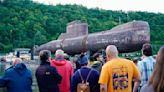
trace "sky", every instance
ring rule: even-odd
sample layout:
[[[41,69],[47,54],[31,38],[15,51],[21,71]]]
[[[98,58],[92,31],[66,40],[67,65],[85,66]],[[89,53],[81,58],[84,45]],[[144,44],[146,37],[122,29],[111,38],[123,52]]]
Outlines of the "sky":
[[[121,10],[126,12],[129,11],[144,11],[158,13],[164,13],[164,0],[32,0],[40,3],[55,5],[58,4],[63,4],[61,5],[68,4],[74,4],[86,6],[88,8],[95,8],[97,7],[101,9],[110,10]]]

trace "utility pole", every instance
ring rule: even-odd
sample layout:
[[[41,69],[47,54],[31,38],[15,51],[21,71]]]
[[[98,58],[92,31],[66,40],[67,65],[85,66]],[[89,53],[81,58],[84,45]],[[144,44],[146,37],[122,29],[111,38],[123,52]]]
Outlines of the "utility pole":
[[[13,50],[13,46],[14,42],[13,44],[13,38],[12,34],[13,30],[10,30],[10,41],[12,45],[11,44],[12,48],[11,46],[11,52]]]
[[[119,24],[121,24],[121,17],[119,15]]]
[[[34,60],[34,52],[35,42],[36,34],[35,32],[33,39],[33,41],[31,49],[31,60]]]
[[[127,21],[130,21],[130,18],[127,11]]]

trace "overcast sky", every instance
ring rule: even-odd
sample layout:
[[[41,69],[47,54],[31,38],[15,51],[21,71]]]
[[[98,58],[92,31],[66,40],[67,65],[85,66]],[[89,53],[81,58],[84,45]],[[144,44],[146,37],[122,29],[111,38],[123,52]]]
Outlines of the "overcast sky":
[[[115,10],[132,11],[145,11],[159,13],[164,13],[164,0],[32,0],[34,1],[46,4],[54,4],[52,5],[61,4],[76,4],[85,6],[89,8],[93,8],[97,7],[102,9],[111,10]]]

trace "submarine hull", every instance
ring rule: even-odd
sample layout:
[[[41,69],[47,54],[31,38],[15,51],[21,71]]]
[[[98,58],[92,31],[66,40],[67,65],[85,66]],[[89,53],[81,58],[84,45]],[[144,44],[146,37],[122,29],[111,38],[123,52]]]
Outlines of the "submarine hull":
[[[54,52],[58,49],[61,49],[68,54],[72,54],[70,55],[77,54],[90,50],[92,51],[96,51],[100,49],[104,49],[109,45],[116,45],[120,53],[125,52],[131,52],[141,50],[143,44],[145,43],[149,43],[150,41],[150,30],[149,25],[147,22],[143,21],[134,21],[132,22],[126,23],[115,27],[110,30],[85,35],[77,37],[64,39],[56,40],[54,40],[45,44],[42,45],[35,50],[36,52],[37,53],[42,50],[49,50],[53,52]]]

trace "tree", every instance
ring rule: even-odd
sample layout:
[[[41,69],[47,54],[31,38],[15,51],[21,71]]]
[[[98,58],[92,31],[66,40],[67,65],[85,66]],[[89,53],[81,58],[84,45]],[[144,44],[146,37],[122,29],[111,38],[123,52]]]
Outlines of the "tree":
[[[89,32],[92,33],[111,29],[113,27],[119,24],[119,22],[124,23],[135,20],[141,20],[148,21],[151,31],[150,30],[151,36],[151,43],[156,45],[158,46],[156,49],[162,45],[164,44],[163,40],[164,34],[164,25],[163,27],[164,21],[164,14],[159,13],[139,12],[130,12],[126,13],[122,11],[117,11],[105,10],[97,8],[93,9],[88,9],[85,7],[81,5],[60,5],[60,4],[55,6],[51,5],[45,5],[37,3],[32,2],[32,0],[5,0],[2,2],[0,2],[0,48],[1,46],[0,52],[10,51],[11,49],[21,47],[26,47],[30,48],[35,44],[39,45],[46,42],[57,39],[60,34],[66,31],[66,27],[69,22],[76,20],[80,20],[89,24]]]

